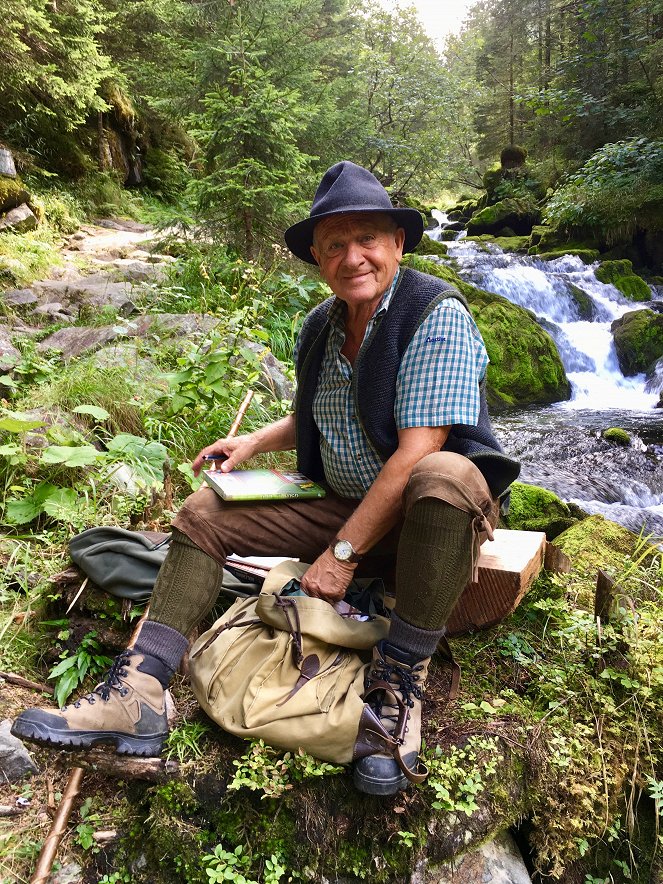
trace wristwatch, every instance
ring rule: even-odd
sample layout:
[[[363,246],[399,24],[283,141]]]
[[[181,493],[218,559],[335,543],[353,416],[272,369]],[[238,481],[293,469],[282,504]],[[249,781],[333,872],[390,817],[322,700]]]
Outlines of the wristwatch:
[[[360,561],[362,557],[354,549],[349,540],[339,539],[338,537],[330,544],[330,548],[336,560],[342,562],[356,563]]]

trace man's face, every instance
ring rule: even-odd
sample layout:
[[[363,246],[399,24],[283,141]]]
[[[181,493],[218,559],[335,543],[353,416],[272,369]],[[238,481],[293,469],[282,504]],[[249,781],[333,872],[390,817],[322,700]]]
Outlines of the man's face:
[[[323,220],[315,227],[312,253],[319,266],[321,275],[337,297],[346,302],[350,307],[377,306],[381,297],[391,283],[402,257],[405,234],[403,228],[397,228],[395,221],[385,213],[375,213],[339,214]]]

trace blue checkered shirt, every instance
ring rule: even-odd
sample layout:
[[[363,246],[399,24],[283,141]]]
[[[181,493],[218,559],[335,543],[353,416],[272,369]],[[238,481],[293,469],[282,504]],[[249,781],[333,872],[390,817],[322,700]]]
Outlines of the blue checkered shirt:
[[[395,418],[398,429],[413,427],[435,427],[456,424],[477,425],[480,405],[479,382],[485,374],[488,358],[482,338],[472,317],[457,299],[449,298],[442,301],[417,329],[403,357],[397,379]],[[329,311],[330,328],[313,405],[313,415],[320,433],[321,454],[326,478],[332,489],[343,498],[362,499],[383,467],[383,462],[369,443],[356,417],[352,392],[352,365],[340,351],[345,340],[343,303],[337,300]],[[398,279],[398,272],[368,324],[364,341],[382,320],[388,310]]]

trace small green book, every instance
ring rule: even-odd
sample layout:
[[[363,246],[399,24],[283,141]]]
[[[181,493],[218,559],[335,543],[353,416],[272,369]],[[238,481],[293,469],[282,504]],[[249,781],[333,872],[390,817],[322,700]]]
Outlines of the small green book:
[[[297,471],[286,472],[267,469],[249,469],[245,470],[234,470],[227,473],[215,470],[203,471],[203,478],[224,500],[233,501],[294,499],[313,499],[325,497],[325,489]]]

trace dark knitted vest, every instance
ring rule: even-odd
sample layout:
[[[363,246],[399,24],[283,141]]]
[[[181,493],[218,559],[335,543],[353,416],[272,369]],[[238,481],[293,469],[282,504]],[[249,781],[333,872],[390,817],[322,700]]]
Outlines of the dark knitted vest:
[[[362,345],[353,367],[352,391],[358,420],[370,443],[384,463],[398,448],[398,434],[394,416],[397,376],[404,353],[418,327],[443,299],[453,296],[467,307],[465,299],[454,287],[435,277],[408,268],[403,270],[386,314]],[[318,429],[313,418],[313,402],[330,326],[328,312],[335,298],[330,298],[312,310],[306,318],[300,334],[296,369],[298,386],[295,404],[298,469],[314,480],[324,480]],[[505,455],[493,432],[488,414],[484,386],[480,384],[480,412],[477,426],[454,424],[443,449],[464,455],[474,462],[484,476],[494,496],[501,496],[518,476],[520,469],[519,463]]]

